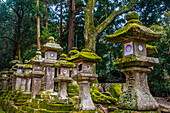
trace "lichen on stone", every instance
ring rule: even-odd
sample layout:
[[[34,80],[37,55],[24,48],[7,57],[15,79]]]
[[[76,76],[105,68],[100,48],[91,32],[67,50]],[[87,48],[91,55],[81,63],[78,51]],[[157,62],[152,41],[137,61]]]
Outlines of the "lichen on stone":
[[[87,49],[83,49],[83,50],[75,55],[71,58],[68,58],[68,62],[69,61],[82,60],[92,62],[98,62],[103,61],[101,60],[103,59],[96,54],[89,51],[91,50]]]

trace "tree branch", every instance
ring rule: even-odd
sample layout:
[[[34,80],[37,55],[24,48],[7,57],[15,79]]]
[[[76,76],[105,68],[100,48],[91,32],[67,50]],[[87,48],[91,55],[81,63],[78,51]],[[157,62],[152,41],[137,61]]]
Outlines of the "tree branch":
[[[16,41],[12,39],[7,36],[0,36],[0,38],[4,38],[8,39],[13,42],[18,43]]]
[[[111,23],[117,16],[127,12],[132,9],[135,3],[137,3],[138,0],[130,0],[129,4],[127,5],[129,6],[123,7],[118,11],[114,11],[110,14],[112,15],[108,15],[110,16],[104,20],[101,24],[96,27],[96,36],[97,36]]]

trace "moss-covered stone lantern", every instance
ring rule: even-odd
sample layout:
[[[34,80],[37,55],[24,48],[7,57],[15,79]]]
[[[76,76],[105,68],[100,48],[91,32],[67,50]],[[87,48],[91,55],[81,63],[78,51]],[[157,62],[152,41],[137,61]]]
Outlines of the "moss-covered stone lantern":
[[[9,79],[8,75],[8,71],[7,70],[3,70],[2,72],[1,70],[1,85],[2,91],[6,90],[8,87],[8,77]]]
[[[32,93],[31,97],[34,98],[35,98],[36,94],[38,94],[40,92],[41,84],[41,80],[45,73],[43,71],[43,67],[41,65],[42,61],[44,60],[41,55],[41,53],[38,49],[35,56],[35,57],[32,58],[29,63],[33,65],[33,69],[31,73],[30,74],[30,75],[32,79]]]
[[[24,61],[25,65],[23,68],[25,69],[24,76],[26,81],[25,88],[25,92],[30,92],[31,81],[31,77],[30,74],[32,71],[33,66],[31,63],[30,65],[28,61]]]
[[[67,55],[65,54],[61,54],[60,57],[59,61],[58,61],[54,64],[51,66],[57,68],[57,76],[58,77],[54,78],[54,81],[59,83],[59,90],[58,94],[61,99],[68,99],[67,96],[68,96],[67,91],[67,87],[68,83],[70,83],[73,79],[71,77],[72,72],[72,68],[76,67],[76,65],[74,63],[70,62],[67,61]]]
[[[12,85],[12,81],[14,70],[13,72],[12,67],[8,72],[9,77],[8,81],[8,85]]]
[[[152,112],[153,113],[158,109],[158,104],[150,93],[147,81],[147,74],[149,74],[153,69],[154,65],[159,63],[159,61],[157,58],[147,57],[147,54],[146,43],[151,42],[157,40],[161,38],[161,34],[153,32],[152,30],[142,25],[142,24],[139,20],[138,21],[139,17],[138,13],[133,11],[133,12],[128,13],[126,16],[127,23],[126,23],[124,28],[118,30],[112,35],[106,35],[107,40],[112,43],[122,42],[123,54],[124,57],[119,59],[114,60],[114,65],[120,67],[122,72],[124,72],[126,76],[126,81],[125,90],[120,97],[117,104],[118,108],[117,112],[122,112],[122,113],[126,112],[130,113],[138,111],[138,112],[143,111],[148,111],[148,113]]]
[[[54,91],[54,80],[55,68],[50,67],[50,65],[54,64],[56,61],[57,57],[57,53],[61,52],[64,49],[58,44],[56,44],[53,37],[49,37],[48,41],[49,40],[45,45],[44,43],[43,47],[41,51],[45,53],[45,58],[43,62],[42,63],[43,67],[45,67],[45,71],[44,82],[44,90],[47,91]]]
[[[93,64],[102,60],[103,59],[96,54],[89,51],[91,50],[87,49],[83,49],[83,50],[72,57],[73,58],[67,59],[72,62],[77,63],[77,69],[75,70],[74,71],[71,77],[73,78],[73,80],[77,81],[78,85],[79,85],[79,89],[80,91],[79,96],[81,100],[80,108],[83,110],[95,110],[95,106],[92,100],[90,92],[90,83],[91,81],[96,79],[99,76],[96,74],[94,74]]]
[[[14,75],[16,79],[15,86],[15,90],[24,91],[25,91],[25,81],[23,73],[24,75],[24,68],[23,68],[25,64],[16,64],[15,63],[14,68],[16,68],[16,71]]]
[[[21,64],[22,62],[17,58],[19,57],[15,56],[15,59],[11,61],[10,62],[11,66],[12,65],[13,76],[12,74],[12,90],[15,90],[16,82],[16,78],[15,74],[17,70],[16,69],[14,66],[16,64]]]

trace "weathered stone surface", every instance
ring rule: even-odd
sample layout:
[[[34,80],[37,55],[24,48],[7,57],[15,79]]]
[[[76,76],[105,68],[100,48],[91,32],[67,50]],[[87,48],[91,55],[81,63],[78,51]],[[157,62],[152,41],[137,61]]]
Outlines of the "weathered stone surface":
[[[53,78],[54,80],[54,74],[55,68],[52,68],[48,66],[46,68],[44,79],[44,90],[47,91],[54,91],[54,83]]]
[[[96,109],[91,97],[90,90],[90,82],[86,81],[78,81],[79,89],[79,95],[81,99],[80,108],[83,110],[95,110]]]
[[[31,97],[34,98],[35,98],[36,94],[38,94],[40,92],[41,84],[41,78],[32,78],[32,93]]]

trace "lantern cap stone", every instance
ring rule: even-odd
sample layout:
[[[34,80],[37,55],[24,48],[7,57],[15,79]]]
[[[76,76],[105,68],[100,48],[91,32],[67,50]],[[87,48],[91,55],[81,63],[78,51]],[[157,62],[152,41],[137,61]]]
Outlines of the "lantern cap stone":
[[[76,67],[76,64],[71,62],[68,62],[67,60],[68,58],[66,54],[61,54],[60,57],[59,61],[56,61],[55,64],[51,65],[51,67],[66,67],[71,68]]]
[[[26,64],[15,64],[13,67],[17,69],[23,69],[25,65]]]
[[[37,49],[36,54],[32,59],[30,59],[29,63],[31,64],[40,63],[44,60],[41,55],[41,51],[39,49],[38,51]]]
[[[18,56],[15,56],[15,59],[11,61],[10,62],[11,65],[14,65],[18,63],[19,64],[23,63],[18,59]]]
[[[68,58],[68,61],[78,62],[83,61],[90,62],[94,62],[94,63],[102,61],[102,60],[103,59],[96,54],[89,51],[91,50],[87,49],[83,49],[82,51],[76,54],[71,58]]]
[[[78,48],[76,47],[72,47],[72,50],[67,54],[70,55],[74,55],[78,53],[79,53]]]
[[[137,39],[142,40],[146,42],[151,42],[157,40],[159,40],[162,36],[162,34],[160,33],[155,32],[151,30],[151,29],[147,27],[142,25],[142,23],[138,20],[139,18],[138,14],[136,14],[138,13],[133,11],[131,12],[126,15],[126,19],[128,20],[124,27],[116,31],[114,34],[110,35],[105,35],[106,39],[106,41],[108,41],[112,43],[116,43],[125,41],[131,39]]]
[[[59,44],[55,43],[54,39],[55,38],[51,36],[51,37],[48,38],[48,42],[45,44],[43,46],[41,50],[42,52],[51,51],[61,52],[63,49]]]

